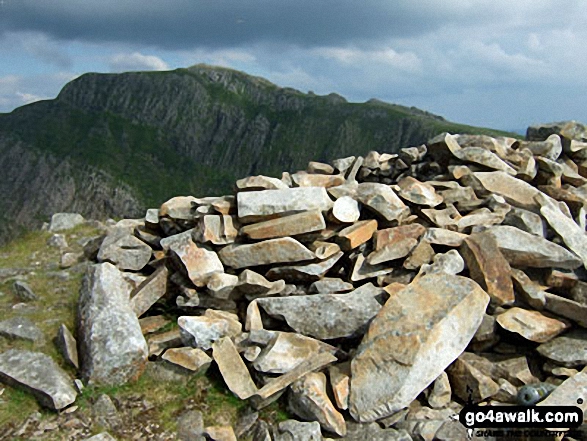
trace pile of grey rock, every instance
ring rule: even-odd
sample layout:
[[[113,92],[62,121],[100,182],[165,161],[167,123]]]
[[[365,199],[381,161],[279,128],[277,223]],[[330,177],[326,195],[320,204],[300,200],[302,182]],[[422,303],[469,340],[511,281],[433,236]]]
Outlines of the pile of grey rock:
[[[334,160],[331,164],[311,162],[306,170],[280,177],[253,176],[236,181],[235,195],[199,198],[180,195],[149,211],[144,219],[119,221],[102,239],[88,244],[97,263],[89,268],[80,294],[77,343],[65,328],[61,337],[69,359],[78,364],[84,384],[121,384],[137,379],[148,364],[172,366],[194,374],[217,368],[231,392],[257,410],[280,399],[300,421],[291,420],[271,428],[261,420],[246,429],[260,440],[344,438],[351,439],[466,439],[466,429],[453,419],[465,403],[519,404],[521,387],[546,382],[552,392],[540,405],[578,405],[587,411],[587,233],[587,129],[571,122],[529,128],[527,140],[483,136],[442,134],[424,145],[402,149],[398,154],[377,153]],[[207,427],[201,433],[212,439],[237,439],[232,427]],[[76,399],[72,389],[69,395],[45,393],[57,410]],[[20,357],[31,367],[49,364],[17,354],[0,354],[0,372],[10,357]],[[178,324],[169,331],[159,332],[171,319]]]

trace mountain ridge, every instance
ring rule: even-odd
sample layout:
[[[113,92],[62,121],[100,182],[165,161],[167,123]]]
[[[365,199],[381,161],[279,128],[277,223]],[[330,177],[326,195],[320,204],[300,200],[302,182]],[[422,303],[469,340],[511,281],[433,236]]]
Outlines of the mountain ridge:
[[[283,170],[295,171],[304,167],[308,160],[326,161],[338,157],[364,154],[371,150],[393,152],[402,147],[420,144],[442,131],[512,135],[503,132],[454,124],[422,110],[371,100],[365,103],[350,103],[338,94],[318,95],[280,87],[261,77],[254,77],[231,69],[196,65],[191,67],[162,72],[131,72],[119,74],[86,73],[68,83],[55,99],[30,104],[0,115],[0,168],[9,171],[0,186],[2,219],[7,228],[0,241],[29,228],[37,227],[55,211],[77,211],[95,218],[140,216],[148,206],[158,206],[167,198],[180,194],[221,194],[227,192],[235,180],[248,175],[261,174],[279,176]],[[40,192],[44,195],[42,204],[35,195]],[[93,187],[85,181],[92,176]]]

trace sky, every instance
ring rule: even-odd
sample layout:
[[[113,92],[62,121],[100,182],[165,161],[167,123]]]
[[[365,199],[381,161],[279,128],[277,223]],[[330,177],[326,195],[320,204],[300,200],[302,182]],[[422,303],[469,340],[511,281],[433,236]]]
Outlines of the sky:
[[[204,63],[229,67],[266,78],[281,86],[319,94],[337,93],[354,102],[363,102],[373,98],[426,110],[456,122],[499,129],[522,131],[531,124],[573,119],[587,123],[587,25],[587,1],[581,0],[201,0],[0,0],[0,113],[42,99],[54,98],[65,84],[85,72],[119,72],[139,70],[168,70]]]

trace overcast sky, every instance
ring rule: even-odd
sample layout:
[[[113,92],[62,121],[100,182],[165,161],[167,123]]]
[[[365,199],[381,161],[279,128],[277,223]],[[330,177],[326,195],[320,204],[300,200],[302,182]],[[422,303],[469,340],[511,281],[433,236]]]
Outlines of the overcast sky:
[[[55,97],[64,84],[84,72],[119,72],[133,70],[164,70],[204,63],[230,67],[267,78],[277,84],[322,94],[337,92],[351,101],[362,102],[374,97],[390,102],[422,108],[457,122],[503,129],[523,129],[533,123],[572,119],[587,122],[587,0],[188,0],[0,0],[0,113],[36,100]]]

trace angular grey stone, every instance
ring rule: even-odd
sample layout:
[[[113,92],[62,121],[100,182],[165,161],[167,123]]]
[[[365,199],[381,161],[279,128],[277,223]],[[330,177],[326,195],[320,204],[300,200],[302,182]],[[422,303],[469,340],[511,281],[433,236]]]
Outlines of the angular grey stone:
[[[279,216],[317,209],[324,212],[329,210],[333,204],[324,187],[300,187],[277,190],[270,190],[243,192],[237,193],[237,203],[239,219],[243,222],[252,222]]]
[[[545,292],[545,302],[544,309],[554,313],[559,316],[571,319],[583,327],[587,328],[587,305],[566,298],[552,293]]]
[[[440,274],[442,273],[452,275],[458,274],[464,270],[465,266],[465,262],[457,250],[451,250],[442,254],[437,254],[434,256],[432,264],[425,264],[421,265],[419,273],[420,276],[428,274]]]
[[[60,249],[67,248],[68,246],[67,242],[64,235],[62,234],[53,234],[47,241],[47,245],[53,247]]]
[[[549,241],[541,237],[531,234],[511,226],[502,225],[489,228],[486,232],[495,238],[498,246],[506,259],[513,267],[527,267],[546,268],[551,267],[569,269],[575,269],[582,265],[581,259],[564,248]]]
[[[190,410],[185,412],[178,418],[177,427],[177,437],[178,441],[205,441],[204,432],[204,427],[203,416],[201,412],[196,410]]]
[[[570,368],[583,366],[587,364],[587,330],[581,329],[576,329],[564,335],[556,337],[548,342],[544,343],[537,348],[537,351],[543,356],[556,363]]]
[[[360,183],[357,189],[357,199],[366,206],[387,221],[393,221],[401,219],[409,215],[410,210],[404,203],[395,193],[390,186],[378,183]]]
[[[159,217],[167,217],[178,220],[190,220],[194,219],[198,199],[192,196],[178,196],[172,198],[161,205],[158,213]]]
[[[122,425],[122,419],[116,407],[109,396],[106,394],[101,394],[92,406],[92,414],[94,422],[97,426],[109,429],[116,429]]]
[[[279,434],[275,437],[275,441],[322,441],[323,439],[320,429],[320,426],[318,422],[301,422],[294,420],[287,420],[279,423],[278,427],[279,429]]]
[[[300,333],[320,339],[327,339],[359,335],[363,333],[371,320],[382,307],[376,299],[382,295],[383,290],[369,283],[347,294],[321,294],[275,298],[263,298],[257,300],[259,306],[264,309],[267,314],[277,317],[283,317],[290,327]]]
[[[39,299],[38,295],[35,294],[30,286],[26,282],[17,280],[13,285],[13,289],[17,297],[23,302],[34,301]]]
[[[73,382],[49,356],[42,353],[13,349],[0,354],[0,379],[8,384],[19,385],[25,388],[35,395],[39,402],[44,406],[54,410],[59,410],[69,405],[75,401],[77,394],[73,387]]]
[[[84,217],[77,213],[56,213],[52,215],[51,221],[49,225],[49,232],[57,232],[72,229],[79,225],[84,223],[85,221]]]
[[[236,188],[241,191],[248,191],[271,190],[279,190],[288,189],[288,186],[279,179],[261,175],[256,176],[251,176],[236,181]]]
[[[279,280],[272,282],[268,281],[265,277],[249,269],[246,269],[239,274],[237,286],[238,291],[244,294],[249,299],[277,294],[281,292],[285,289],[285,283],[283,280]]]
[[[330,293],[343,293],[347,292],[352,291],[354,287],[350,282],[346,282],[339,278],[323,278],[315,282],[309,287],[309,293],[319,293],[323,294]]]
[[[79,369],[79,361],[77,349],[77,342],[65,324],[61,324],[58,333],[56,342],[59,349],[62,355],[67,362],[77,369]]]
[[[81,356],[80,361],[83,379],[90,384],[120,385],[139,377],[147,362],[148,348],[137,318],[130,305],[130,287],[116,267],[108,262],[89,267],[82,284],[78,309],[78,342]]]
[[[109,262],[115,265],[122,270],[138,271],[145,267],[151,258],[152,253],[152,249],[146,244],[138,238],[123,230],[117,229],[108,234],[102,243],[98,255],[98,262]]]
[[[29,319],[25,317],[21,317],[17,316],[0,322],[0,336],[2,336],[11,339],[17,339],[26,340],[37,343],[43,342],[44,336],[41,330]]]
[[[392,295],[371,324],[351,364],[352,373],[349,409],[354,419],[360,421],[373,421],[390,415],[407,406],[461,354],[477,331],[489,302],[489,296],[473,281],[464,277],[447,275],[429,275],[417,279],[405,288]]]
[[[242,330],[242,326],[235,314],[222,311],[216,311],[208,309],[203,316],[180,316],[178,319],[182,340],[186,345],[207,350],[212,347],[213,342],[223,337],[235,337],[240,334]]]
[[[115,441],[117,440],[113,437],[107,432],[103,432],[101,433],[84,439],[83,441]]]

